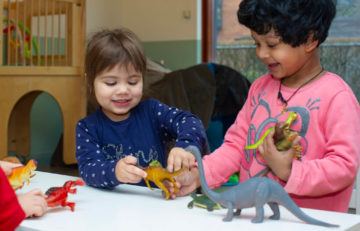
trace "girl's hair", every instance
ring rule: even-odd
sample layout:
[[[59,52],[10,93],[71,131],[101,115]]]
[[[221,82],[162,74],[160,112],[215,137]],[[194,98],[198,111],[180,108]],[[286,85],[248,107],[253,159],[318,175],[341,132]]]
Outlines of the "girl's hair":
[[[313,41],[319,40],[318,46],[325,41],[328,34],[328,31],[336,12],[336,0],[243,0],[240,4],[237,14],[239,23],[245,26],[258,34],[266,34],[272,29],[274,29],[276,34],[281,37],[282,41],[294,47],[298,46],[307,42],[308,38],[312,35]]]
[[[129,64],[133,65],[134,69],[144,75],[146,71],[146,57],[140,41],[136,35],[131,31],[125,28],[119,28],[121,29],[105,30],[98,32],[92,36],[87,46],[85,60],[85,72],[87,77],[88,85],[92,90],[95,77],[102,72],[112,68],[119,64],[127,68]]]

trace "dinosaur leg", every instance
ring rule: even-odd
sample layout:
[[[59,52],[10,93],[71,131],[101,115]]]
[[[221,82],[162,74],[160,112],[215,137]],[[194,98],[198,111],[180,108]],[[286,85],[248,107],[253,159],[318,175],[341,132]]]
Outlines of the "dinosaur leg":
[[[149,181],[150,180],[145,179],[146,185],[147,185],[149,189],[153,190],[154,189],[150,186]]]
[[[280,213],[278,204],[274,202],[269,202],[268,204],[273,212],[274,213],[271,217],[270,215],[270,219],[275,220],[279,220],[280,218]]]
[[[175,195],[178,191],[178,189],[176,185],[175,180],[171,177],[167,178],[168,181],[169,179],[172,183],[174,188],[174,190]]]
[[[252,223],[259,223],[263,222],[264,216],[264,209],[262,205],[260,206],[261,205],[256,205],[256,217],[251,220]]]
[[[234,212],[233,211],[233,206],[231,202],[227,202],[227,206],[225,206],[229,209],[228,210],[226,217],[222,220],[225,221],[231,221],[233,217]]]
[[[75,203],[73,202],[67,202],[65,201],[61,204],[63,207],[68,206],[70,207],[71,211],[75,211],[74,210]]]
[[[236,216],[240,216],[241,212],[241,209],[236,209],[235,213],[233,214]]]
[[[158,180],[154,182],[158,187],[164,191],[165,195],[165,199],[169,199],[170,195],[169,191],[167,189],[163,184],[161,181]]]
[[[194,201],[192,201],[188,203],[187,207],[191,209],[192,207],[193,209]]]

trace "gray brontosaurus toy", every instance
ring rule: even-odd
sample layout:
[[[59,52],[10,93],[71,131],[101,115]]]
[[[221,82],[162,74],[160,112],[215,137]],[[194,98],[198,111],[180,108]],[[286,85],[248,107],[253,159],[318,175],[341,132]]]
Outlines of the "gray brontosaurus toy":
[[[198,163],[200,179],[201,185],[204,193],[215,202],[216,202],[229,209],[228,210],[227,214],[223,221],[231,221],[234,215],[240,215],[242,208],[256,207],[256,217],[251,220],[254,223],[261,223],[264,218],[264,210],[263,206],[267,204],[269,205],[274,214],[269,218],[276,220],[280,219],[280,215],[279,204],[285,207],[297,217],[303,221],[311,224],[329,227],[340,227],[337,225],[327,223],[313,218],[304,213],[292,200],[280,184],[266,177],[255,177],[238,184],[230,189],[223,192],[217,193],[210,189],[206,182],[203,169],[201,155],[197,147],[193,146],[189,146],[187,150],[194,154]],[[234,209],[236,210],[234,214]]]

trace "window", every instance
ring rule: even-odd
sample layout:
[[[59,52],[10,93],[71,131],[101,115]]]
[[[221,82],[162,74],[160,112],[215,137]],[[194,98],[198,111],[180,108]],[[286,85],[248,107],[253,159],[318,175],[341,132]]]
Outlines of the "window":
[[[337,14],[330,29],[328,38],[321,46],[321,61],[325,69],[342,77],[352,88],[358,99],[360,99],[360,30],[359,21],[360,23],[360,0],[337,0]],[[213,60],[214,62],[229,66],[245,75],[251,81],[268,72],[267,67],[256,57],[255,48],[248,29],[242,26],[238,23],[236,13],[239,5],[239,1],[222,0],[213,0],[213,31],[214,37],[213,46]]]

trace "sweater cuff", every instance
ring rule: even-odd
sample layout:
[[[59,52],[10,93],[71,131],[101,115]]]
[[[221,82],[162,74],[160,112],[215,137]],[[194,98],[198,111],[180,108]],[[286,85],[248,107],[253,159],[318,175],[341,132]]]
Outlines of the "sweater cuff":
[[[289,178],[284,188],[287,193],[293,193],[299,191],[299,189],[297,188],[301,187],[302,184],[301,183],[302,179],[301,174],[302,176],[301,165],[300,167],[301,163],[299,160],[294,159],[292,163],[292,170]]]

